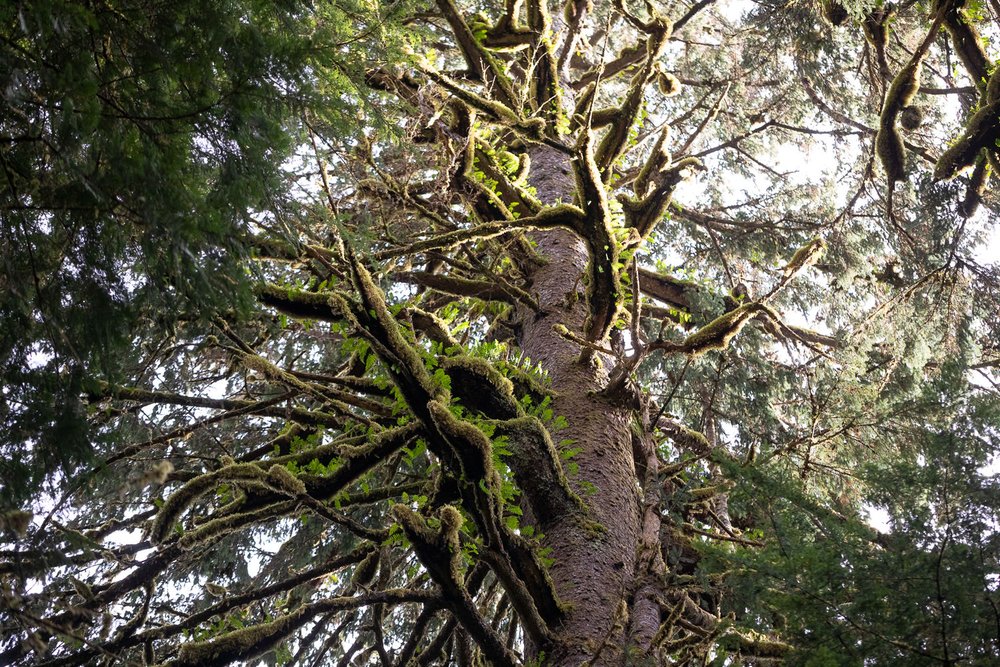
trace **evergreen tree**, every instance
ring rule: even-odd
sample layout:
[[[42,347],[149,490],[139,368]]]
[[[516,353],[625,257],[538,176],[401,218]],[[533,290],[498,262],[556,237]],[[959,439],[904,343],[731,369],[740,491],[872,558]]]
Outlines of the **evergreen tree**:
[[[233,2],[210,5],[21,3],[3,14],[4,104],[4,409],[0,664],[381,665],[989,664],[1000,651],[997,451],[1000,420],[998,269],[980,254],[1000,204],[989,182],[1000,155],[1000,82],[994,49],[1000,6],[956,0],[910,4],[581,2],[437,2],[432,6]]]

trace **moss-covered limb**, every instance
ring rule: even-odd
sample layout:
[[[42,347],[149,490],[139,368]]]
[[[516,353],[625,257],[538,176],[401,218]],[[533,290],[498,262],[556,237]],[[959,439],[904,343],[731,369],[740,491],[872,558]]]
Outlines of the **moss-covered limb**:
[[[430,592],[404,589],[393,589],[352,597],[342,597],[319,600],[301,607],[290,613],[268,622],[233,631],[204,641],[184,643],[176,660],[166,663],[171,667],[219,667],[238,661],[247,661],[271,649],[318,615],[335,611],[360,608],[378,604],[400,604],[409,602],[431,604],[437,603],[437,597]]]
[[[653,188],[641,201],[623,201],[627,222],[635,231],[627,247],[638,247],[654,231],[670,204],[673,193],[679,183],[695,171],[705,169],[700,159],[693,157],[685,157],[676,163],[664,168],[653,176]]]
[[[620,278],[620,244],[612,231],[612,220],[606,188],[595,155],[593,131],[582,131],[577,147],[577,157],[573,163],[577,187],[577,196],[586,216],[582,230],[589,252],[587,293],[588,317],[584,327],[584,336],[588,341],[596,343],[604,339],[617,317],[622,301]]]
[[[464,407],[473,413],[492,419],[511,419],[521,414],[521,408],[514,394],[514,385],[489,362],[481,358],[462,355],[442,359],[441,366],[451,379],[451,391]]]
[[[964,0],[960,0],[944,13],[944,24],[954,48],[973,83],[980,91],[984,91],[990,68],[990,61],[983,47],[982,39],[978,32],[963,13],[962,8],[965,4]]]
[[[427,76],[432,79],[464,103],[514,130],[533,140],[541,140],[546,123],[542,118],[532,118],[524,119],[507,106],[501,103],[479,95],[467,89],[447,76],[429,69],[424,69]]]
[[[415,421],[395,429],[385,430],[367,438],[367,443],[358,447],[342,446],[339,450],[340,464],[331,474],[322,476],[300,474],[300,479],[304,482],[310,496],[320,499],[327,499],[342,491],[348,485],[383,460],[405,446],[421,433],[422,425]]]
[[[558,453],[544,425],[534,416],[525,416],[497,422],[497,434],[508,437],[512,456],[506,460],[544,533],[553,522],[563,520],[568,516],[584,517],[587,513],[584,503],[571,489],[565,476]]]
[[[759,303],[752,302],[743,305],[718,317],[687,337],[680,345],[680,351],[695,356],[711,350],[718,350],[725,349],[733,339],[749,321],[761,313],[766,312],[765,306]]]
[[[432,446],[444,458],[448,464],[457,467],[462,483],[486,489],[490,495],[496,495],[499,481],[492,462],[492,444],[485,434],[473,424],[454,415],[445,404],[439,401],[430,401],[427,408],[439,437],[449,449],[443,452],[431,442]],[[488,507],[483,506],[483,499],[477,499],[474,505],[481,514],[482,525],[486,525],[494,519],[498,518],[498,508],[494,506],[497,498],[490,498]]]
[[[995,147],[1000,137],[1000,99],[982,107],[968,122],[964,132],[950,148],[944,152],[938,160],[934,170],[934,179],[938,181],[952,179],[962,171],[974,165],[979,154],[985,148]]]
[[[169,639],[187,630],[191,630],[217,616],[222,616],[234,609],[287,592],[301,585],[325,576],[361,561],[369,553],[375,550],[374,545],[365,545],[349,553],[337,556],[293,576],[265,587],[228,595],[217,603],[201,611],[191,614],[174,624],[160,625],[140,633],[121,633],[108,643],[101,646],[104,651],[114,653],[149,641]],[[94,648],[92,653],[86,651],[78,656],[84,659],[98,655],[98,649]]]
[[[773,317],[770,315],[760,320],[764,330],[779,340],[789,340],[800,343],[820,354],[826,356],[824,352],[814,346],[823,346],[835,349],[842,347],[842,343],[836,337],[820,333],[809,328],[786,325],[775,313]]]
[[[629,135],[639,116],[645,95],[645,87],[651,80],[656,71],[656,64],[671,33],[672,25],[669,20],[662,17],[654,16],[649,23],[648,36],[646,40],[645,62],[632,79],[628,92],[619,109],[619,114],[604,136],[596,153],[596,161],[604,181],[609,180],[612,166],[621,155],[627,144]]]
[[[224,466],[216,471],[202,474],[183,485],[169,497],[161,508],[150,529],[151,539],[160,544],[166,539],[183,512],[204,495],[216,489],[221,483],[236,482],[262,482],[265,478],[265,473],[260,466],[249,463],[236,463]]]
[[[273,284],[266,283],[255,285],[254,290],[256,297],[261,303],[293,317],[315,320],[336,322],[343,319],[342,314],[331,306],[329,293],[313,292],[298,289],[281,287]]]
[[[943,12],[939,11],[926,36],[910,58],[893,80],[885,96],[875,141],[876,150],[885,170],[890,184],[903,179],[905,175],[905,159],[904,144],[897,127],[897,122],[902,111],[910,105],[920,86],[920,77],[923,61],[944,19]]]
[[[394,505],[391,513],[413,546],[414,552],[427,570],[433,581],[441,588],[444,601],[483,651],[485,656],[493,665],[517,665],[516,658],[505,646],[477,609],[465,586],[459,533],[463,520],[461,513],[453,507],[446,505],[438,510],[439,529],[432,528],[422,516],[404,505]]]
[[[593,0],[564,0],[563,11],[563,20],[565,25],[562,31],[563,39],[558,55],[557,66],[557,71],[563,80],[568,78],[569,66],[582,34],[581,26],[584,19],[593,9]]]
[[[571,87],[576,90],[583,90],[588,86],[599,81],[608,81],[621,74],[630,70],[643,61],[646,54],[645,43],[641,43],[624,49],[614,59],[602,66],[596,67],[588,71],[578,79],[572,82]]]
[[[387,308],[384,293],[374,282],[369,272],[361,263],[351,248],[347,254],[356,291],[361,302],[359,307],[351,307],[344,303],[340,308],[350,308],[353,323],[359,332],[370,342],[408,406],[425,423],[428,418],[425,408],[428,400],[437,397],[447,398],[447,390],[434,382],[415,348],[404,336],[399,324]]]
[[[975,214],[981,202],[989,181],[992,169],[985,155],[981,153],[970,176],[965,195],[959,209],[963,217],[970,218]],[[1000,77],[994,75],[994,79],[1000,81]]]
[[[342,508],[353,506],[376,504],[388,500],[397,500],[409,495],[429,495],[433,493],[433,480],[421,480],[372,488],[365,491],[358,491],[350,494],[343,492],[338,494],[334,497],[337,504]]]
[[[386,417],[391,416],[391,409],[385,405],[335,388],[300,379],[297,375],[280,368],[252,351],[246,353],[236,352],[246,370],[258,372],[261,376],[297,391],[300,394],[313,397],[324,406],[348,419],[360,422],[368,426],[373,426],[374,422],[362,414],[356,412],[351,408],[359,408],[372,412],[377,416]]]
[[[422,516],[405,505],[397,504],[392,507],[392,515],[412,545],[416,554],[424,565],[434,582],[442,588],[446,598],[454,599],[465,593],[462,552],[460,543],[459,532],[464,520],[460,512],[448,504],[438,510],[439,529],[432,528]]]
[[[731,629],[723,633],[720,643],[727,644],[734,640],[738,647],[739,654],[752,659],[765,660],[783,660],[795,649],[792,645],[759,633],[748,633]]]
[[[1000,101],[1000,61],[994,67],[993,72],[987,84],[985,96],[987,103],[992,103]]]
[[[888,78],[889,67],[886,55],[886,49],[888,41],[888,23],[895,11],[894,7],[888,6],[873,11],[866,15],[861,24],[866,38],[875,56],[878,68],[879,79]]]
[[[446,348],[459,346],[459,341],[452,336],[446,322],[433,313],[412,306],[403,309],[402,314],[412,322],[415,330],[423,333],[431,340],[441,344]]]
[[[214,399],[141,389],[130,387],[112,386],[112,392],[102,397],[150,404],[154,403],[211,408],[223,410],[244,410],[248,414],[253,414],[280,419],[291,419],[302,424],[335,428],[343,428],[345,423],[343,417],[316,410],[307,410],[303,408],[288,408],[274,405],[274,401],[250,401],[242,399]],[[295,397],[291,394],[281,400],[288,400]]]
[[[548,121],[547,130],[553,137],[559,133],[560,119],[563,115],[561,86],[557,69],[557,58],[554,50],[552,29],[547,0],[526,0],[527,25],[531,36],[531,56],[533,65],[530,86],[530,97],[532,112],[540,115]]]
[[[517,97],[503,67],[475,35],[453,0],[437,0],[437,6],[451,27],[460,48],[473,75],[484,83],[493,96],[512,109],[516,108]]]
[[[472,297],[490,301],[498,301],[512,304],[519,303],[526,306],[536,312],[540,312],[541,308],[533,297],[516,286],[499,282],[493,282],[482,280],[473,280],[449,274],[442,274],[427,272],[400,272],[392,274],[393,279],[400,282],[423,286],[445,294],[461,297]]]
[[[816,263],[823,255],[826,249],[826,245],[825,240],[821,237],[817,236],[812,239],[802,246],[798,248],[783,270],[783,279],[786,281],[791,279],[803,270]]]
[[[478,187],[487,188],[486,184],[476,177],[475,169],[480,170],[488,183],[495,184],[494,189],[489,189],[490,193],[500,198],[506,209],[515,213],[515,219],[537,215],[543,208],[543,204],[533,195],[508,177],[508,173],[516,174],[520,163],[520,158],[506,151],[497,152],[483,142],[477,142],[475,153],[475,165],[467,175]],[[499,162],[501,157],[506,158],[506,162],[503,166]]]
[[[583,217],[583,211],[573,205],[563,204],[543,208],[533,215],[521,218],[515,221],[506,220],[486,223],[473,227],[446,232],[402,247],[389,249],[372,254],[374,258],[380,260],[410,256],[427,251],[447,249],[468,241],[487,240],[515,232],[556,228],[579,229],[580,221]],[[311,319],[325,319],[319,316]]]
[[[742,466],[743,462],[735,459],[724,447],[713,446],[705,435],[700,432],[685,426],[672,418],[660,417],[656,425],[660,432],[669,437],[680,450],[692,456],[672,464],[661,466],[660,474],[667,477],[677,474],[699,460],[706,459],[714,463],[730,466]]]
[[[669,125],[665,125],[660,132],[656,142],[650,154],[633,182],[633,190],[638,198],[643,198],[647,196],[655,178],[662,170],[670,166],[672,157],[667,145],[669,137]]]
[[[248,511],[239,512],[240,506],[228,511],[224,508],[217,516],[201,524],[195,529],[183,533],[177,541],[177,545],[184,550],[190,550],[208,545],[211,542],[251,525],[285,516],[295,511],[299,503],[294,500],[260,500]],[[267,492],[269,487],[261,485],[261,490]],[[275,495],[274,498],[282,498],[284,495]]]
[[[687,310],[690,306],[689,294],[700,289],[696,283],[666,275],[639,267],[639,283],[642,293],[669,304],[678,309]]]

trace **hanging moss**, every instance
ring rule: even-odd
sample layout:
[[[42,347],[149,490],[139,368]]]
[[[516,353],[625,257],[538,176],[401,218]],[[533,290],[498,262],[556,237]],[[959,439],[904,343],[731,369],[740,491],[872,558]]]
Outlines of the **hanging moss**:
[[[378,571],[381,555],[380,550],[376,548],[371,551],[356,567],[351,577],[351,581],[354,585],[366,588],[372,583]]]
[[[657,87],[662,94],[667,97],[671,97],[679,93],[681,89],[681,85],[680,81],[674,74],[661,71],[659,71],[656,76]]]
[[[910,105],[903,108],[899,117],[899,122],[900,126],[909,131],[913,131],[919,128],[923,122],[923,112],[920,106]]]
[[[922,53],[919,57],[915,57],[901,69],[893,81],[887,93],[880,118],[880,123],[875,142],[876,150],[890,183],[904,179],[905,173],[905,154],[903,141],[896,127],[897,119],[904,108],[908,107],[918,90],[923,57]]]

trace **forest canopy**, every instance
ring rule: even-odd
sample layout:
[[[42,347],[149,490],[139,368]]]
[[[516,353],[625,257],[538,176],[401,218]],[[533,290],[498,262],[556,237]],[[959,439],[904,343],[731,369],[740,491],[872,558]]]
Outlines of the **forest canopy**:
[[[621,0],[256,1],[35,0],[0,7],[0,423],[0,664],[20,665],[640,665],[988,665],[1000,652],[1000,265],[996,226],[1000,209],[1000,4],[993,0],[874,3],[863,0],[640,2]]]

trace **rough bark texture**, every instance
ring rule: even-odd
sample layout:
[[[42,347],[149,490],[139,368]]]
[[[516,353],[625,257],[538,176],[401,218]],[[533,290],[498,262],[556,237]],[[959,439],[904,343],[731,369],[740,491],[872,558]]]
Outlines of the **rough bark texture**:
[[[585,522],[569,516],[547,528],[545,542],[558,556],[550,570],[557,592],[568,611],[551,652],[545,658],[545,665],[621,664],[630,614],[639,614],[632,622],[636,627],[657,627],[657,609],[644,603],[637,611],[628,608],[630,589],[636,577],[636,548],[642,532],[642,500],[638,489],[632,449],[632,411],[599,394],[608,382],[607,360],[600,354],[582,361],[580,346],[557,333],[553,325],[562,324],[571,332],[582,332],[587,315],[582,283],[588,257],[584,241],[569,231],[555,230],[535,234],[536,249],[547,261],[531,275],[532,289],[543,309],[543,316],[522,310],[520,346],[530,358],[548,371],[554,392],[553,411],[566,418],[569,426],[558,434],[560,439],[573,439],[579,473],[569,481],[591,511]],[[574,189],[567,156],[551,148],[539,148],[532,156],[534,185],[545,204],[568,198]],[[648,631],[639,633],[648,640]]]

